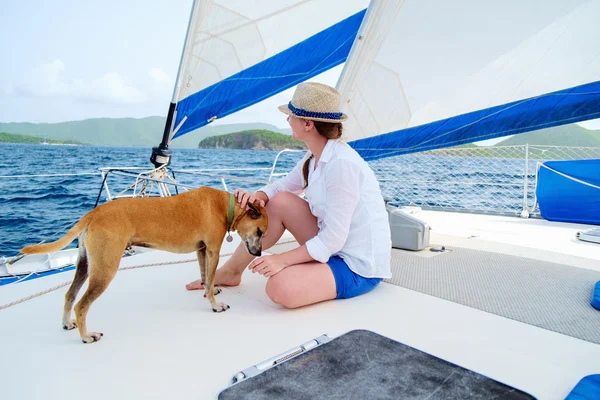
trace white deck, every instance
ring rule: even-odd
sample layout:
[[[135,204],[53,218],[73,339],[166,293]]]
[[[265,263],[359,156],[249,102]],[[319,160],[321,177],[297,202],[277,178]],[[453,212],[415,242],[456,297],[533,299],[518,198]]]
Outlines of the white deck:
[[[512,217],[429,211],[422,211],[414,215],[430,224],[433,232],[466,238],[471,238],[481,241],[495,242],[521,246],[532,249],[558,253],[569,256],[576,256],[600,261],[600,250],[600,245],[588,242],[581,241],[576,238],[576,232],[593,228],[597,226],[580,224],[551,222],[541,219],[527,219]],[[591,269],[600,270],[600,262]]]
[[[2,397],[7,399],[136,398],[215,398],[236,372],[326,333],[333,337],[354,329],[368,329],[525,391],[540,399],[563,399],[582,376],[600,372],[600,345],[580,340],[389,284],[382,284],[371,293],[354,299],[328,302],[296,310],[285,310],[271,303],[264,293],[265,278],[246,272],[242,285],[236,288],[227,288],[217,298],[232,306],[226,313],[214,314],[201,292],[187,292],[184,283],[199,277],[197,265],[192,263],[121,271],[104,295],[93,305],[88,316],[88,327],[106,334],[99,343],[83,345],[76,331],[65,332],[61,327],[63,297],[66,287],[7,309],[0,311],[0,335],[3,341],[0,363],[3,373]],[[417,215],[428,222],[436,232],[490,242],[496,241],[583,257],[600,262],[600,246],[576,241],[573,234],[590,226],[552,223],[537,220],[432,212]],[[0,305],[67,281],[73,274],[70,272],[0,288]],[[151,252],[124,259],[121,265],[134,265],[194,257],[158,252]],[[223,252],[229,252],[232,245],[225,243]]]

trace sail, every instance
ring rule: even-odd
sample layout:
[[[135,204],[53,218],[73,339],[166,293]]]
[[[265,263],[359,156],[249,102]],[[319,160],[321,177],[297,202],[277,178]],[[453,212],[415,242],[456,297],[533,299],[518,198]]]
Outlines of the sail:
[[[172,128],[171,139],[203,126],[215,120],[247,107],[319,74],[345,61],[354,41],[368,5],[367,0],[346,0],[342,3],[328,0],[285,0],[252,2],[244,0],[197,0],[193,7],[173,98],[176,108],[175,121]]]
[[[472,142],[600,117],[600,53],[597,46],[600,41],[600,0],[553,1],[547,2],[511,0],[496,2],[469,0],[446,2],[431,0],[376,0],[371,5],[338,83],[343,103],[343,110],[349,117],[345,125],[345,137],[368,160]]]
[[[170,137],[177,137],[258,102],[345,62],[337,87],[341,94],[343,111],[350,116],[345,124],[345,138],[367,160],[463,144],[600,117],[600,25],[596,20],[600,12],[600,0],[534,1],[507,0],[500,2],[461,0],[450,2],[430,0],[353,0],[342,2],[323,0],[260,2],[253,3],[240,0],[198,0],[194,4],[173,100],[177,110]]]

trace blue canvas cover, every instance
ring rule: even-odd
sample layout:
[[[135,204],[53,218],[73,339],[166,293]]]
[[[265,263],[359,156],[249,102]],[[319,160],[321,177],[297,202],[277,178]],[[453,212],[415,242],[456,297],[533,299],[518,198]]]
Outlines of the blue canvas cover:
[[[583,378],[580,381],[573,389],[565,399],[566,400],[595,400],[600,399],[600,373],[595,375],[590,375]]]
[[[556,161],[545,162],[539,169],[536,193],[541,214],[544,219],[555,221],[579,223],[600,225],[600,158],[590,160]]]

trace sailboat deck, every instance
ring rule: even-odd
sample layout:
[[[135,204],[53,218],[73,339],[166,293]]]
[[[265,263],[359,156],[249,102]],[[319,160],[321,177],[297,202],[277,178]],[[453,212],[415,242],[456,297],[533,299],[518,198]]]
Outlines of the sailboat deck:
[[[394,277],[369,294],[353,299],[327,302],[296,310],[288,310],[271,303],[264,292],[265,278],[246,272],[241,286],[226,289],[217,297],[232,307],[225,313],[214,314],[200,292],[187,292],[182,285],[198,276],[196,262],[134,269],[120,272],[104,295],[94,304],[88,316],[88,327],[106,334],[99,343],[82,345],[77,332],[62,330],[60,321],[65,287],[0,311],[0,332],[4,345],[1,358],[4,375],[3,395],[7,398],[172,398],[215,398],[236,372],[325,334],[335,337],[354,329],[368,329],[527,392],[540,399],[563,399],[582,376],[599,372],[600,345],[505,315],[454,299],[444,299],[443,293],[426,294],[423,288],[406,288],[406,282],[393,281],[416,274],[415,266],[407,266],[406,259],[439,261],[461,253],[452,249],[484,252],[554,264],[591,274],[600,273],[600,246],[576,241],[573,234],[589,226],[552,223],[545,221],[424,211],[417,216],[433,226],[432,244],[445,245],[450,251],[446,253],[411,253],[395,250],[395,260],[405,260],[394,265]],[[0,291],[0,306],[60,284],[72,278],[72,271],[4,287]],[[191,259],[194,255],[177,255],[156,251],[122,259],[123,266]],[[510,297],[504,309],[518,309],[523,306]],[[459,279],[454,282],[438,282],[438,287],[461,285]],[[453,261],[454,268],[469,261],[467,257]],[[224,243],[223,254],[231,251],[234,243]],[[600,312],[589,317],[600,326]],[[564,320],[571,318],[560,310],[556,313]],[[471,290],[478,287],[465,282],[464,288]],[[480,296],[484,299],[488,289],[481,289]],[[590,307],[588,297],[580,307]]]

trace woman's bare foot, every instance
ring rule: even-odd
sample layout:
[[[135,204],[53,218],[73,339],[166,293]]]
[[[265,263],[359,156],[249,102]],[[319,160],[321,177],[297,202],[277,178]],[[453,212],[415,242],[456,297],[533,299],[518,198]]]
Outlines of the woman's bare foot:
[[[216,270],[215,277],[215,284],[222,286],[238,286],[241,282],[241,274],[232,273],[225,269],[220,268]],[[200,290],[204,289],[204,285],[200,279],[186,284],[186,290]]]

